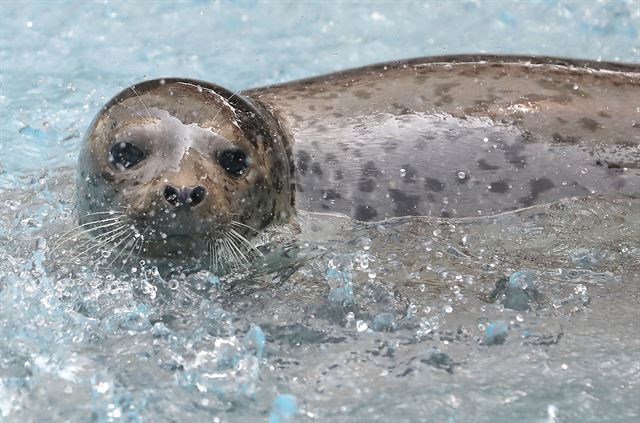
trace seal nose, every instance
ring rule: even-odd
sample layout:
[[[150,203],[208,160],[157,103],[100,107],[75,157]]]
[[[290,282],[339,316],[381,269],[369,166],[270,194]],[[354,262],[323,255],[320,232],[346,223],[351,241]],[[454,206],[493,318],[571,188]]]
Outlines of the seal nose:
[[[195,207],[203,201],[206,195],[206,189],[200,185],[192,188],[186,187],[177,188],[169,185],[166,185],[164,189],[164,197],[168,203],[175,207],[183,206],[190,207]]]

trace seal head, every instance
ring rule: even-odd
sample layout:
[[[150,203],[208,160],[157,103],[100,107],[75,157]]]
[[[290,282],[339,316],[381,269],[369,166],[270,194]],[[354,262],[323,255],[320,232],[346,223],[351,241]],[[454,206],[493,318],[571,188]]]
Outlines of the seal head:
[[[124,255],[136,249],[144,256],[186,258],[217,254],[217,248],[226,249],[228,254],[239,259],[248,248],[250,239],[270,224],[288,220],[294,212],[291,151],[286,138],[269,112],[250,100],[213,84],[185,79],[164,79],[149,81],[127,88],[105,105],[92,123],[86,135],[79,159],[78,202],[79,221],[99,243],[116,246]]]

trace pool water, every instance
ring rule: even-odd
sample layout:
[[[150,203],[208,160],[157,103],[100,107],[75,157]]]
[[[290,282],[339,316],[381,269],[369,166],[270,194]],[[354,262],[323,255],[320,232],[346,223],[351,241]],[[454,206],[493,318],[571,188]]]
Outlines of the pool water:
[[[215,82],[233,90],[268,84],[386,60],[427,55],[481,52],[540,54],[640,63],[640,7],[637,1],[564,2],[551,0],[514,3],[479,1],[402,3],[252,2],[4,2],[0,3],[0,327],[0,422],[84,421],[111,422],[211,421],[218,422],[263,421],[392,421],[503,422],[638,421],[640,410],[640,200],[612,201],[597,197],[567,200],[498,216],[470,219],[410,218],[365,225],[340,217],[301,212],[299,233],[265,249],[266,257],[243,271],[219,276],[208,271],[164,273],[143,260],[125,268],[97,271],[86,258],[52,252],[54,239],[73,225],[74,169],[81,137],[100,106],[123,87],[149,77],[186,76]]]

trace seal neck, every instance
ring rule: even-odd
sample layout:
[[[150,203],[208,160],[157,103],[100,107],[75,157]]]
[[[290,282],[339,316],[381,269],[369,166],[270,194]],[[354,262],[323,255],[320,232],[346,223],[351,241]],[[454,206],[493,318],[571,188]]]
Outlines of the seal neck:
[[[261,116],[262,120],[266,123],[268,132],[271,138],[282,147],[285,156],[281,162],[286,168],[285,171],[288,176],[288,187],[282,187],[289,190],[289,215],[295,214],[296,208],[296,191],[295,168],[293,151],[293,147],[295,140],[292,132],[286,124],[286,120],[282,119],[276,110],[268,104],[251,95],[246,95],[242,92],[238,94],[256,109]]]

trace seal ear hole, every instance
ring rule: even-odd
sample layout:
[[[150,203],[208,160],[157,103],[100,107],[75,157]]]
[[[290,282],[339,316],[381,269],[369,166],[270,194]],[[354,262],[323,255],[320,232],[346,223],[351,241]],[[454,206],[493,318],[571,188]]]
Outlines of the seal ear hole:
[[[140,148],[129,142],[119,142],[112,146],[109,152],[109,162],[111,163],[120,170],[128,169],[134,166],[143,160],[146,156],[144,152]]]
[[[248,157],[241,149],[230,149],[224,151],[219,154],[217,159],[219,164],[224,168],[226,172],[235,177],[242,177],[247,173],[248,165]]]

